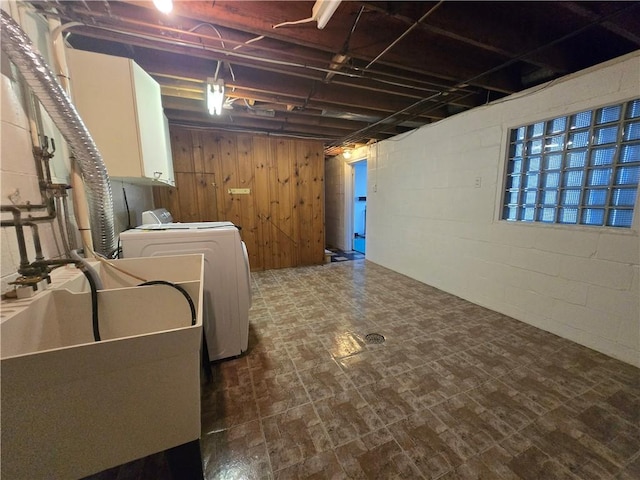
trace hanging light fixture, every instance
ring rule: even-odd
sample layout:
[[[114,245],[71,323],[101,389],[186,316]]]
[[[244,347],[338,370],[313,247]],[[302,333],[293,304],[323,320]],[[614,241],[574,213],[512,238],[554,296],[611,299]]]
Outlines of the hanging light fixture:
[[[326,25],[338,7],[342,0],[316,0],[316,1],[312,8],[312,19],[317,20],[317,29],[323,29]]]
[[[173,6],[172,0],[153,0],[153,2],[156,8],[161,12],[165,14],[171,13]]]
[[[288,21],[273,25],[273,28],[277,28],[290,25],[297,25],[317,21],[317,29],[323,29],[326,25],[338,7],[342,0],[316,0],[316,1],[312,8],[312,16],[301,20],[292,21]],[[257,38],[263,38],[262,36]]]
[[[221,78],[217,80],[212,77],[207,79],[207,107],[210,115],[221,115],[223,107],[225,94],[224,82]]]

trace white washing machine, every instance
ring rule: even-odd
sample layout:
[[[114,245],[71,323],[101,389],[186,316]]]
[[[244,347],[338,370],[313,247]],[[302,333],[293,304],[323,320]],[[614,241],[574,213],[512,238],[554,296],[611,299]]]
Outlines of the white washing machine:
[[[204,254],[204,272],[203,325],[210,361],[236,356],[247,350],[248,338],[249,310],[251,306],[251,292],[249,263],[245,244],[241,240],[238,229],[230,222],[200,222],[198,223],[176,223],[146,224],[121,233],[120,238],[124,258],[158,256],[200,253]]]

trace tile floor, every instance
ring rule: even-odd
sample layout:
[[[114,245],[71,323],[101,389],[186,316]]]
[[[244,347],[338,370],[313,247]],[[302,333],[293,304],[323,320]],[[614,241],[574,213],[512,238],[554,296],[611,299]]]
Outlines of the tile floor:
[[[202,450],[206,479],[476,479],[501,480],[640,479],[640,370],[560,338],[415,281],[364,260],[254,273],[249,351],[241,357],[213,364],[214,382],[202,388]],[[122,467],[91,478],[170,478],[159,456],[134,462],[135,473],[124,476]],[[363,339],[370,332],[386,336],[384,344],[367,344]]]
[[[365,254],[355,251],[346,252],[338,249],[329,249],[331,257],[331,262],[340,262],[352,260],[359,260],[365,258]]]

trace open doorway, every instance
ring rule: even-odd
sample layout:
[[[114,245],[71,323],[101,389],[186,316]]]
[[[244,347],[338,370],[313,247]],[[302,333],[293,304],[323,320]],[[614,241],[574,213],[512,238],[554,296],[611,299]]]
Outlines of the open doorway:
[[[353,214],[352,220],[353,222],[353,228],[352,249],[357,252],[364,254],[366,253],[366,223],[367,201],[367,161],[363,160],[351,164],[353,169],[353,194],[352,198],[353,206],[352,210]]]

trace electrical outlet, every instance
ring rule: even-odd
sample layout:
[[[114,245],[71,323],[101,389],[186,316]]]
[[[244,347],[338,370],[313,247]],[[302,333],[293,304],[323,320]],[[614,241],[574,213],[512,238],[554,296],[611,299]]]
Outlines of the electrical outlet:
[[[475,180],[474,187],[476,188],[480,188],[481,186],[481,177],[476,177]]]

